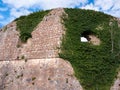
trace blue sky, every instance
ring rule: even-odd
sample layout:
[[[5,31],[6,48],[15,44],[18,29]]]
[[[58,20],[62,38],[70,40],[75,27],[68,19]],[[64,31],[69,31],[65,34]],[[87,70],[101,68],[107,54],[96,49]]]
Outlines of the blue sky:
[[[22,15],[27,15],[32,12],[34,12],[40,10],[44,10],[56,8],[60,7],[69,8],[75,8],[88,9],[99,11],[112,15],[116,17],[119,17],[120,19],[120,0],[0,0],[0,27],[3,26],[7,24],[16,18],[20,17]]]

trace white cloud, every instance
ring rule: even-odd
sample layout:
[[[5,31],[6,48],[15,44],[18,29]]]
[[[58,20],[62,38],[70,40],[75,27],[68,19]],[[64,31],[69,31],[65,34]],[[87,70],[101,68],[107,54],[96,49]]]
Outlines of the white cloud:
[[[91,3],[91,4],[86,5],[80,8],[83,9],[88,9],[92,10],[99,11],[99,7],[95,6]]]
[[[106,13],[116,17],[120,18],[120,9],[116,10],[112,10],[104,13]]]
[[[97,6],[102,9],[100,10],[108,14],[118,17],[120,17],[120,0],[95,0],[95,6]]]
[[[95,6],[97,6],[101,8],[103,10],[107,10],[112,9],[116,10],[114,9],[120,9],[120,0],[95,0]]]
[[[9,17],[11,18],[7,18],[4,20],[0,20],[0,23],[2,26],[7,25],[7,24],[15,19],[14,17]]]
[[[36,1],[40,1],[38,0],[19,0],[21,1],[17,0],[2,0],[3,2],[4,3],[5,3],[11,6],[12,7],[14,7],[16,9],[23,7],[24,7],[28,8],[36,3]]]
[[[101,11],[108,14],[112,15],[116,17],[120,17],[120,0],[94,0],[94,5],[93,3],[85,5],[79,8],[85,9],[89,9],[99,11]]]
[[[21,1],[17,0],[2,0],[3,2],[4,3],[5,3],[11,6],[12,7],[16,8],[14,9],[25,8],[29,8],[33,6],[37,6],[36,5],[42,8],[43,9],[48,9],[60,7],[73,7],[80,4],[84,4],[88,1],[86,0],[26,0],[28,1],[24,0],[19,0]]]
[[[97,6],[101,8],[103,10],[107,10],[111,8],[114,4],[114,0],[95,0],[95,6]]]
[[[6,21],[8,21],[8,23],[15,18],[16,18],[22,15],[26,15],[32,12],[29,10],[30,8],[34,9],[34,8],[46,10],[47,9],[49,9],[61,7],[72,7],[70,8],[77,6],[81,5],[79,4],[85,5],[83,4],[87,3],[87,0],[2,0],[3,3],[7,5],[8,8],[9,6],[10,16],[7,18],[11,18],[13,19],[8,19],[4,22],[2,23],[5,24],[6,24]]]
[[[32,12],[28,11],[30,10],[24,9],[22,8],[18,10],[13,8],[10,10],[10,15],[15,18],[19,18],[18,17],[23,15],[27,15]]]
[[[85,5],[83,4],[87,3],[87,0],[53,0],[55,1],[47,0],[41,0],[40,4],[38,4],[42,7],[40,8],[46,9],[50,9],[60,7],[71,7],[72,8],[76,6],[79,6],[80,4]]]
[[[5,18],[1,15],[0,14],[0,19],[4,19]]]
[[[114,0],[114,5],[112,9],[113,10],[115,10],[120,9],[120,0]]]
[[[11,18],[6,20],[2,23],[6,23],[7,20],[9,22],[15,18],[16,18],[22,15],[26,15],[32,12],[29,10],[30,8],[34,9],[38,8],[36,9],[44,9],[42,10],[50,9],[54,8],[63,7],[73,8],[77,6],[77,7],[82,6],[79,8],[88,9],[99,11],[106,12],[104,13],[110,14],[117,17],[120,17],[120,0],[94,0],[94,3],[87,4],[87,2],[90,0],[2,0],[2,2],[8,6],[6,6],[7,8],[0,8],[0,11],[7,11],[5,10],[9,9],[10,13],[10,16],[7,18]],[[3,18],[1,15],[0,18]]]

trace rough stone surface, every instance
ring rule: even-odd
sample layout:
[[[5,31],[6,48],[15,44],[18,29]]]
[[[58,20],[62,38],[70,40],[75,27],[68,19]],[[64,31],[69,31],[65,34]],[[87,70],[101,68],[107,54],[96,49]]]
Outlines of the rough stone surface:
[[[64,33],[64,28],[62,24],[61,25],[62,20],[61,18],[63,14],[65,14],[64,10],[62,9],[53,9],[49,14],[45,16],[41,22],[40,22],[36,28],[32,33],[32,38],[28,39],[27,43],[26,44],[22,44],[19,48],[19,33],[20,32],[16,31],[16,26],[15,22],[12,23],[6,26],[0,33],[0,43],[1,43],[0,47],[0,51],[4,51],[2,52],[0,52],[0,60],[6,60],[21,59],[23,56],[28,59],[34,59],[58,57],[58,52],[59,52],[58,48],[60,47],[60,44],[62,36]]]
[[[20,32],[16,31],[16,24],[17,23],[13,22],[9,24],[3,28],[0,32],[0,52],[1,50],[0,55],[0,60],[11,60],[12,58],[12,60],[16,59],[17,55],[19,51],[17,48],[17,45],[19,37],[19,33]]]
[[[81,90],[80,84],[79,83],[74,76],[73,68],[71,67],[70,63],[66,61],[59,58],[53,58],[51,59],[32,59],[25,62],[24,60],[20,61],[4,61],[0,62],[0,90]]]
[[[19,37],[19,33],[16,29],[16,22],[13,22],[4,27],[0,32],[0,82],[0,90],[82,90],[81,86],[79,82],[74,76],[74,72],[72,67],[69,62],[59,58],[58,55],[62,36],[64,33],[64,26],[61,24],[62,20],[61,18],[63,14],[65,14],[64,10],[62,9],[53,9],[48,15],[47,14],[32,33],[32,38],[28,39],[27,43],[20,43]]]
[[[119,71],[117,78],[115,80],[113,85],[110,90],[120,90],[120,73]]]
[[[116,18],[116,20],[118,21],[118,25],[120,28],[120,18]]]
[[[89,35],[89,39],[91,40],[88,41],[94,45],[100,45],[100,39],[98,38],[94,35]]]
[[[23,55],[24,55],[28,58],[37,58],[35,59],[42,58],[51,58],[58,57],[58,49],[60,46],[60,41],[62,40],[60,40],[62,37],[63,31],[64,29],[62,24],[60,23],[62,22],[61,18],[64,13],[65,13],[63,9],[56,9],[52,11],[49,14],[43,18],[43,20],[36,28],[32,33],[32,38],[28,40],[28,42],[25,46],[24,44]]]

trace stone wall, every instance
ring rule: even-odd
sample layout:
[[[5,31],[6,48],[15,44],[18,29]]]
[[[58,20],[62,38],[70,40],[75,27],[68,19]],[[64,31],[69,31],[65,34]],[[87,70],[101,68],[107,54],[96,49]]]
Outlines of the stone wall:
[[[58,57],[58,54],[61,40],[62,36],[64,33],[64,28],[62,24],[61,25],[62,20],[61,18],[63,14],[65,14],[64,10],[62,9],[54,9],[47,15],[43,18],[43,19],[38,25],[32,33],[32,38],[28,39],[27,43],[26,43],[19,45],[19,33],[16,28],[16,23],[14,22],[11,23],[4,28],[0,33],[0,51],[3,51],[1,52],[0,53],[0,60],[14,60],[21,59],[21,57],[24,57],[28,59],[32,59],[49,58],[53,58]]]
[[[80,85],[78,80],[76,80],[75,76],[74,78],[74,74],[73,69],[69,62],[63,60],[58,58],[54,58],[50,59],[34,59],[26,61],[22,60],[23,61],[4,61],[0,62],[0,90],[80,90],[82,89]]]
[[[19,37],[19,33],[20,32],[16,31],[16,24],[17,23],[13,22],[9,24],[2,29],[2,31],[0,31],[0,52],[1,50],[0,55],[0,60],[12,60],[16,59],[17,56],[19,51],[17,47],[17,45]]]
[[[120,90],[120,72],[119,72],[117,77],[114,82],[110,90]]]
[[[63,9],[54,9],[56,10],[52,10],[49,14],[44,17],[42,21],[36,28],[32,33],[32,38],[27,41],[29,42],[25,45],[24,45],[22,53],[23,51],[23,53],[26,57],[31,59],[32,58],[36,59],[41,58],[51,58],[58,57],[58,48],[60,47],[60,43],[64,29],[63,25],[60,23],[62,22],[61,18],[63,14],[64,13],[65,13]]]
[[[82,90],[81,86],[79,82],[74,76],[74,72],[72,67],[70,63],[64,60],[59,58],[58,55],[61,42],[62,36],[64,33],[64,26],[61,24],[62,20],[61,18],[64,13],[65,15],[65,13],[63,9],[54,9],[47,15],[43,18],[43,19],[34,30],[32,33],[32,38],[28,39],[27,43],[21,43],[19,39],[19,33],[17,30],[16,26],[16,22],[13,22],[4,27],[0,33],[0,83],[0,90]]]

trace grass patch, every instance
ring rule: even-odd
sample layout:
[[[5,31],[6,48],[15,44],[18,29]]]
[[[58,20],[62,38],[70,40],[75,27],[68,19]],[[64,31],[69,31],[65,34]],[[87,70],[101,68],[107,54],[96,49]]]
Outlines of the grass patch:
[[[72,65],[75,71],[75,75],[78,79],[82,85],[85,90],[110,90],[110,88],[117,73],[116,71],[118,67],[120,64],[120,58],[119,54],[120,50],[120,28],[118,28],[117,21],[113,20],[112,20],[112,24],[110,27],[109,23],[111,19],[113,19],[113,17],[100,12],[98,12],[90,10],[70,9],[65,9],[66,13],[68,14],[68,18],[64,19],[64,24],[66,28],[66,33],[64,37],[63,38],[61,48],[61,52],[59,55],[60,57],[69,61]],[[101,44],[97,46],[93,45],[91,43],[85,42],[87,43],[80,42],[80,37],[81,37],[83,32],[85,32],[86,31],[90,31],[94,33],[101,41]],[[99,29],[98,26],[99,26],[103,27]],[[112,39],[111,36],[111,31],[112,33]],[[113,47],[112,45],[113,43]]]
[[[32,81],[34,81],[36,78],[37,77],[32,77]]]
[[[20,38],[22,42],[25,42],[29,39],[27,38],[31,38],[32,37],[31,33],[38,24],[42,19],[49,11],[50,10],[45,11],[41,11],[33,13],[27,16],[22,16],[14,21],[17,21],[17,27],[19,31],[20,29]]]

